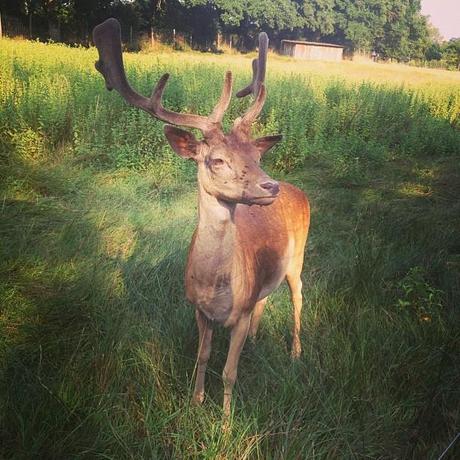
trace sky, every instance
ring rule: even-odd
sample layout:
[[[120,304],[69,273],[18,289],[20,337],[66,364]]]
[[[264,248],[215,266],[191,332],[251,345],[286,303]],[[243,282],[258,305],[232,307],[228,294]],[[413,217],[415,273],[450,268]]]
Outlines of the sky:
[[[442,36],[447,39],[460,37],[460,0],[422,0],[422,14],[430,16],[431,23],[438,28]]]

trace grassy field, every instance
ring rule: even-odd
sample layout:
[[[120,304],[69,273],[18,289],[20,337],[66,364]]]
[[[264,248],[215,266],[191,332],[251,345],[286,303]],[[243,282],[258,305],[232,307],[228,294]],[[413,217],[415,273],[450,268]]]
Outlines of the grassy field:
[[[190,405],[197,341],[193,309],[184,299],[183,272],[187,249],[196,221],[197,200],[194,165],[177,158],[165,143],[161,123],[127,106],[116,93],[106,92],[101,76],[94,70],[96,51],[2,39],[0,53],[0,459],[33,459],[101,458],[108,459],[179,458],[233,459],[438,458],[460,429],[460,73],[361,63],[301,63],[274,56],[269,56],[268,101],[254,134],[283,133],[284,141],[266,158],[266,167],[275,178],[287,180],[303,188],[312,202],[312,224],[304,268],[303,354],[297,363],[289,359],[291,308],[286,287],[272,295],[256,343],[247,343],[241,357],[231,429],[222,431],[221,374],[227,351],[229,331],[217,329],[208,374],[206,402],[199,408]],[[233,70],[238,90],[250,79],[250,56],[216,56],[194,53],[126,56],[129,78],[145,95],[165,70],[172,74],[165,97],[168,108],[208,114],[220,92],[224,69]],[[250,102],[234,100],[225,119],[226,127]],[[452,460],[460,456],[460,441],[443,458]]]

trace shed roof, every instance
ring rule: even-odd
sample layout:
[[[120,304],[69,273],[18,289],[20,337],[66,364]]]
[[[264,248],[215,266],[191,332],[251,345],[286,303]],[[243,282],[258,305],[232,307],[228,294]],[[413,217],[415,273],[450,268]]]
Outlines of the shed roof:
[[[343,49],[345,47],[340,45],[327,43],[317,42],[312,42],[296,40],[282,40],[281,43],[301,44],[302,45],[320,46],[325,47],[341,48]]]

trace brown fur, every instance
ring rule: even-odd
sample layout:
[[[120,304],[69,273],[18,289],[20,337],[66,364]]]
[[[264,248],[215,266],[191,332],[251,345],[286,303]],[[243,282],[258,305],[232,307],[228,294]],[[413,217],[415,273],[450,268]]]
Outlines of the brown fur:
[[[186,272],[186,295],[196,306],[196,317],[199,333],[198,363],[194,399],[197,403],[203,402],[205,372],[211,349],[212,333],[212,321],[231,327],[231,339],[226,363],[223,371],[224,389],[224,414],[229,414],[232,391],[236,378],[239,357],[248,333],[255,335],[268,296],[285,278],[288,282],[294,307],[293,343],[291,353],[294,358],[300,355],[300,315],[302,306],[301,281],[300,277],[310,218],[308,201],[302,192],[289,184],[277,184],[260,168],[260,159],[282,136],[268,136],[257,139],[251,139],[251,126],[263,108],[266,96],[264,80],[268,46],[268,36],[262,32],[259,36],[259,57],[253,63],[254,76],[251,85],[238,93],[239,98],[252,92],[254,102],[243,115],[236,119],[230,134],[225,134],[222,129],[222,120],[230,102],[232,90],[232,75],[227,71],[220,99],[208,117],[191,114],[180,114],[167,109],[162,104],[162,97],[169,74],[162,75],[149,99],[141,95],[128,84],[123,66],[120,37],[121,29],[118,20],[111,18],[94,28],[93,37],[100,56],[95,68],[103,74],[108,89],[115,89],[129,103],[170,124],[165,126],[165,134],[172,148],[184,158],[192,159],[197,163],[199,188],[199,222],[190,247]],[[203,140],[197,140],[194,135],[175,126],[182,126],[199,129],[203,134]]]
[[[275,282],[275,289],[285,277],[292,260],[285,260],[292,255],[286,255],[290,237],[294,240],[293,253],[303,258],[304,249],[308,231],[310,214],[308,201],[302,192],[290,184],[282,183],[280,195],[271,205],[265,206],[237,204],[235,211],[234,220],[236,228],[235,246],[233,250],[234,261],[231,277],[231,283],[233,295],[233,307],[229,316],[224,322],[225,326],[233,326],[238,320],[242,313],[251,313],[257,301],[269,294],[267,291],[261,298],[262,290]]]
[[[300,278],[310,219],[309,203],[302,191],[287,183],[280,184],[280,193],[272,203],[264,206],[222,202],[206,192],[200,180],[199,223],[191,243],[186,270],[186,291],[188,299],[197,306],[196,316],[200,335],[197,374],[194,399],[198,404],[204,399],[204,375],[211,348],[213,321],[222,324],[232,329],[229,353],[224,370],[224,412],[229,414],[232,389],[236,379],[238,359],[248,332],[254,337],[265,305],[266,297],[286,278],[288,282],[294,305],[294,322],[292,356],[297,358],[300,353],[300,340],[301,282]]]

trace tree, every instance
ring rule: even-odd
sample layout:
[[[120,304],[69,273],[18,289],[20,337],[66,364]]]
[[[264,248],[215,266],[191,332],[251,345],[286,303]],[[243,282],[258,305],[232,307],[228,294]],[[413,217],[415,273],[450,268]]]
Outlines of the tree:
[[[303,16],[306,35],[312,36],[315,40],[319,40],[321,37],[334,35],[337,21],[336,2],[335,0],[303,0],[301,10]]]
[[[259,0],[185,0],[184,4],[192,9],[197,7],[206,8],[207,17],[210,23],[214,21],[216,30],[220,31],[237,33],[245,37],[245,44],[253,43],[255,35],[260,31],[268,29],[274,32],[278,32],[284,30],[291,30],[297,27],[303,26],[303,21],[297,10],[297,6],[295,2],[291,0],[267,0],[263,2]]]
[[[328,41],[344,45],[349,48],[368,51],[375,50],[383,57],[406,61],[412,59],[433,58],[440,53],[432,44],[436,39],[434,30],[421,13],[420,0],[263,0],[160,0],[0,0],[0,8],[6,13],[48,23],[50,30],[63,27],[68,41],[89,41],[90,32],[95,25],[110,16],[116,16],[121,22],[125,41],[130,39],[129,30],[135,32],[166,28],[193,35],[194,42],[209,47],[220,32],[237,34],[240,48],[252,48],[256,42],[256,36],[262,30],[268,31],[273,43],[282,38],[303,38],[319,41]],[[455,44],[440,50],[447,55],[451,67],[457,61]]]
[[[425,52],[425,57],[428,61],[437,60],[437,61],[441,60],[442,56],[443,56],[441,47],[439,43],[433,42],[427,47],[427,48]]]
[[[460,70],[460,38],[451,38],[443,47],[443,59],[448,67],[453,69]]]
[[[376,43],[381,40],[384,34],[384,26],[388,8],[387,1],[367,0],[337,0],[337,4],[336,8],[338,16],[338,30],[341,42],[353,49],[358,49],[368,51],[377,47]]]

